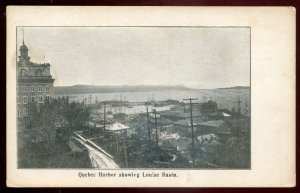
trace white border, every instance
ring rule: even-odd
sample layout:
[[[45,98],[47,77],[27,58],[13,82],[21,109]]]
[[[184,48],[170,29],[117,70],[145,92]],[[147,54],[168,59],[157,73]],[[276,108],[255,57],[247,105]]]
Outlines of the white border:
[[[8,6],[7,11],[7,153],[7,185],[15,187],[129,187],[255,187],[259,186],[266,187],[288,187],[295,186],[295,34],[295,9],[291,7],[68,7]],[[252,127],[251,146],[252,156],[251,170],[191,170],[175,171],[179,178],[141,178],[137,179],[127,178],[89,178],[83,179],[78,177],[79,170],[17,169],[16,164],[16,56],[16,26],[130,26],[128,25],[152,26],[250,26],[252,39],[251,46],[252,53],[251,57],[251,94]]]

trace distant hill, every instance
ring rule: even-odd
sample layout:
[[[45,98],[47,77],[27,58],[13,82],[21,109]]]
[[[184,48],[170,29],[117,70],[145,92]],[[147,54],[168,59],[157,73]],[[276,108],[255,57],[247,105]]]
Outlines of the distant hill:
[[[218,89],[224,89],[222,90],[227,89],[250,89],[250,86],[236,86],[232,87],[220,88],[216,88]]]
[[[183,86],[179,85],[171,86],[149,85],[144,85],[130,86],[126,85],[118,86],[103,86],[83,85],[76,85],[72,86],[58,86],[54,87],[54,93],[58,95],[78,94],[95,93],[104,93],[125,92],[142,92],[153,91],[174,90],[190,90],[190,88]]]

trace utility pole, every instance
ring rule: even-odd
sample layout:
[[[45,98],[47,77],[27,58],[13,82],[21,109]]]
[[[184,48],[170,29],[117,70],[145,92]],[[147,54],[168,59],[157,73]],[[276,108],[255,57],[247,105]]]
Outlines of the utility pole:
[[[88,127],[89,137],[91,137],[90,128],[90,123],[89,118],[87,114],[87,108],[86,105],[84,109],[85,115],[85,120],[86,118],[85,122],[86,122]]]
[[[192,140],[192,148],[191,155],[192,163],[192,167],[194,167],[194,157],[193,159],[194,153],[194,135],[193,126],[193,122],[192,107],[192,100],[197,100],[197,98],[191,98],[187,99],[182,99],[186,101],[188,100],[190,104],[190,110],[191,124]]]
[[[158,136],[157,123],[157,112],[154,108],[153,112],[155,117],[155,122],[156,136],[156,144],[158,148]]]
[[[240,95],[238,98],[237,104],[238,102],[238,114],[241,115],[241,105],[242,101],[240,99]]]
[[[248,118],[248,101],[246,101],[245,104],[245,114]]]
[[[103,130],[105,134],[106,124],[106,105],[104,101],[104,130]]]
[[[119,113],[122,113],[122,95],[120,95],[120,106]]]
[[[86,100],[88,99],[85,98],[83,99],[84,103],[85,108],[86,106]]]
[[[116,138],[116,152],[118,153],[119,148],[118,147],[118,138]]]
[[[91,92],[89,98],[90,102],[90,106],[92,102],[92,97]]]
[[[89,133],[89,137],[91,137],[91,131],[89,130],[91,130],[90,126],[90,122],[88,120],[88,125]]]
[[[148,106],[146,106],[147,116],[147,125],[149,140],[150,143],[151,141],[151,133],[149,125],[149,115]]]
[[[124,137],[124,142],[123,140],[124,146],[124,154],[125,158],[126,168],[128,168],[127,155],[126,149],[125,136]]]

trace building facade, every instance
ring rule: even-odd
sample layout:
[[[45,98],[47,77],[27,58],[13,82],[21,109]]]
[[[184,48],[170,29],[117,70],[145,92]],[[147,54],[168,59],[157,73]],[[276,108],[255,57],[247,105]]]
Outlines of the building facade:
[[[26,129],[26,124],[24,124],[24,120],[29,113],[28,108],[29,104],[35,104],[37,107],[45,102],[50,101],[54,94],[53,90],[53,86],[54,80],[50,73],[50,64],[46,63],[40,64],[31,62],[28,53],[28,49],[23,40],[23,42],[19,50],[20,52],[19,58],[17,62],[17,106],[18,128],[19,133]]]

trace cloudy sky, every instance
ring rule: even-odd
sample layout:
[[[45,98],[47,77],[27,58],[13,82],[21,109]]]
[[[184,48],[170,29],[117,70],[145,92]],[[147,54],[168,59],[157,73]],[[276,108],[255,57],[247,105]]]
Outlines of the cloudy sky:
[[[29,53],[32,62],[40,63],[49,62],[51,66],[51,72],[55,80],[55,86],[67,86],[79,84],[96,85],[183,85],[194,88],[212,88],[238,86],[250,86],[250,28],[207,28],[201,27],[191,28],[133,27],[24,27],[25,43],[29,49]],[[22,43],[22,29],[17,27],[17,49]]]

